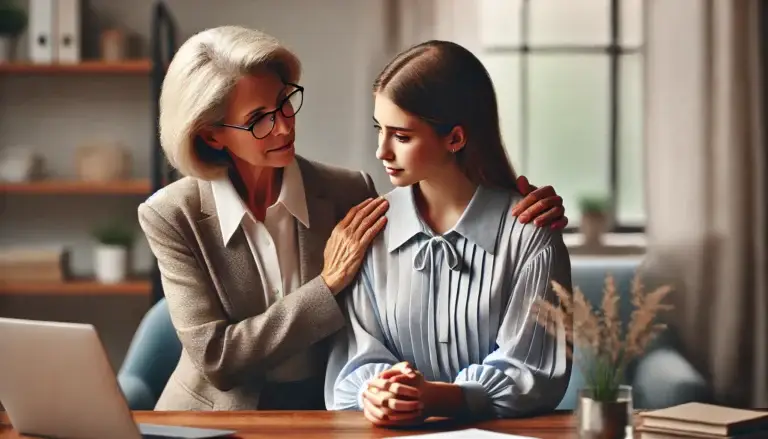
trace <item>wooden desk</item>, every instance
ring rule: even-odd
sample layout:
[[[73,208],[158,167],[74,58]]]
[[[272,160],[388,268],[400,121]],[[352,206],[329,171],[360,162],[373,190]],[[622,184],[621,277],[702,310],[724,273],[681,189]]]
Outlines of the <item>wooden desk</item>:
[[[237,438],[245,439],[266,438],[291,439],[342,438],[357,439],[394,437],[468,428],[476,428],[543,439],[564,439],[576,438],[572,414],[556,414],[527,419],[487,421],[471,425],[458,425],[442,421],[433,423],[420,429],[394,430],[373,427],[359,412],[273,412],[263,411],[239,412],[149,412],[134,412],[136,421],[142,423],[166,424],[237,430]],[[4,413],[0,413],[0,439],[13,439],[29,437],[18,434],[7,425],[7,419]]]

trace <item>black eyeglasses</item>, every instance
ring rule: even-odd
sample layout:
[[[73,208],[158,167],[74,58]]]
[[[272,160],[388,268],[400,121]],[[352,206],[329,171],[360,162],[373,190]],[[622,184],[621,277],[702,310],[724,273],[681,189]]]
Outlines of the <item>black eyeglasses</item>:
[[[289,83],[286,84],[289,89],[288,93],[275,110],[261,114],[248,126],[227,124],[221,123],[216,125],[221,126],[250,131],[256,139],[262,139],[266,137],[271,133],[275,126],[276,114],[279,111],[285,118],[292,118],[298,113],[303,103],[303,95],[304,87],[295,84]]]

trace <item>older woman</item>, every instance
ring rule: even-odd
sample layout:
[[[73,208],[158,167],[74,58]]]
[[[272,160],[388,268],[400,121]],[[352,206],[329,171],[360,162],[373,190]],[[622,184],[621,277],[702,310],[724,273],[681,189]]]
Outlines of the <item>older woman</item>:
[[[318,163],[296,156],[294,122],[303,101],[299,60],[275,39],[256,30],[227,26],[203,31],[182,44],[169,67],[160,99],[160,140],[170,163],[185,177],[160,190],[139,207],[139,222],[157,259],[172,320],[183,346],[181,358],[156,406],[157,410],[324,409],[323,382],[329,337],[346,324],[336,296],[354,279],[369,244],[385,225],[387,202],[378,196],[369,175]],[[534,190],[518,206],[532,220],[558,228],[566,224],[561,200],[550,187]]]

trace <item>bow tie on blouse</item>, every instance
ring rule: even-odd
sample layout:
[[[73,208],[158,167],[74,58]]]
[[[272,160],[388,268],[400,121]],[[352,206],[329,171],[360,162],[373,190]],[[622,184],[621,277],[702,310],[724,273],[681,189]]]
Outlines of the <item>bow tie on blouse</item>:
[[[459,270],[459,257],[457,252],[452,243],[442,236],[434,236],[422,244],[417,251],[414,257],[414,268],[419,271],[423,271],[426,267],[428,263],[432,263],[439,251],[442,251],[448,265],[451,270],[455,271]]]

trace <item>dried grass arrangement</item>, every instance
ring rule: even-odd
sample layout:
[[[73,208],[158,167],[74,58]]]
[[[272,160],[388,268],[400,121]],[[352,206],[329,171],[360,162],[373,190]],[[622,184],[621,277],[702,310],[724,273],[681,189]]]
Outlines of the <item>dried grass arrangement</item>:
[[[651,292],[645,292],[639,274],[632,280],[631,299],[634,308],[628,325],[624,329],[619,314],[619,294],[612,276],[608,275],[605,280],[602,300],[600,308],[594,308],[587,300],[579,287],[575,287],[572,295],[561,285],[553,281],[552,285],[559,300],[559,305],[555,305],[545,300],[538,300],[537,305],[538,323],[544,325],[551,334],[557,331],[557,325],[551,324],[558,321],[564,323],[569,344],[568,355],[581,369],[593,399],[602,402],[616,402],[627,365],[634,359],[641,355],[653,339],[666,329],[666,325],[655,322],[658,312],[671,310],[673,306],[661,303],[671,290],[671,286],[662,286]],[[579,354],[574,358],[574,345],[579,345]]]

